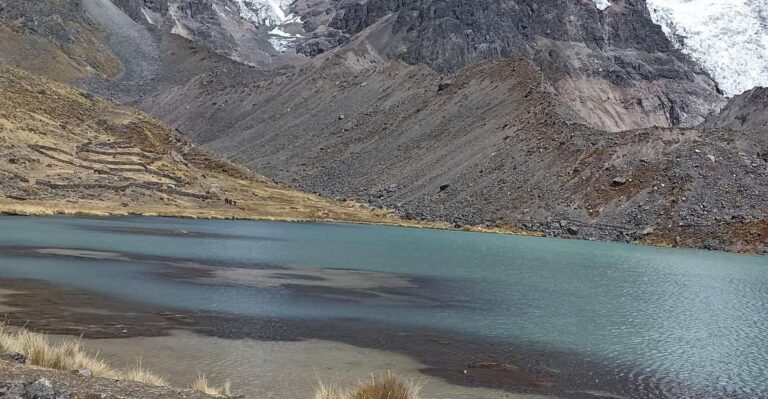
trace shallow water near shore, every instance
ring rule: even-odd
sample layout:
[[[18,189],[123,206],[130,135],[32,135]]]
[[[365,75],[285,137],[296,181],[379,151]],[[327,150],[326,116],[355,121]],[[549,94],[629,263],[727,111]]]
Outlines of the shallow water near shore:
[[[117,367],[126,368],[137,365],[136,353],[141,353],[141,364],[153,370],[162,370],[172,385],[181,387],[189,386],[197,375],[202,372],[216,385],[228,379],[233,382],[234,391],[249,398],[272,398],[276,399],[311,398],[319,383],[340,387],[348,387],[388,369],[407,377],[419,386],[424,398],[457,399],[471,398],[482,399],[528,399],[547,398],[547,396],[506,393],[502,391],[477,387],[464,387],[449,384],[437,378],[420,375],[419,370],[425,366],[407,357],[390,352],[357,347],[329,341],[313,340],[294,342],[235,340],[206,337],[178,330],[168,337],[114,339],[102,340],[97,339],[83,340],[84,347]]]
[[[0,278],[26,278],[46,281],[55,285],[173,309],[299,320],[309,327],[314,321],[343,320],[404,331],[431,329],[461,337],[552,353],[551,359],[537,357],[535,367],[556,375],[578,375],[579,392],[604,390],[636,397],[768,397],[768,261],[765,257],[605,243],[361,225],[184,220],[145,218],[104,219],[4,217],[0,219]],[[226,375],[226,363],[214,373]]]

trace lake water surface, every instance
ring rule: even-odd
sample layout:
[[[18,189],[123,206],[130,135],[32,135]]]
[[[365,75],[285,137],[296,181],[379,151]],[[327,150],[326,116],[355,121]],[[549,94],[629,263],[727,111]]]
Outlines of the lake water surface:
[[[692,250],[656,248],[622,244],[359,225],[186,220],[149,218],[91,219],[56,217],[1,217],[0,224],[0,278],[27,278],[47,281],[58,286],[101,293],[112,297],[178,309],[300,320],[349,320],[405,330],[434,330],[480,340],[556,354],[567,354],[568,364],[552,359],[552,371],[598,365],[593,385],[601,388],[601,379],[626,381],[631,387],[621,393],[649,397],[699,397],[768,398],[768,258]],[[173,260],[195,272],[184,278],[167,278],[152,272]],[[588,369],[579,372],[591,378]]]

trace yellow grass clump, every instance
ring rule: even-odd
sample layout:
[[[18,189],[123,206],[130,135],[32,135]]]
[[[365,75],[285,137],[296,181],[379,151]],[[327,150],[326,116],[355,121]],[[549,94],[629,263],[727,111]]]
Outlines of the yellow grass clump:
[[[142,368],[140,364],[135,368],[126,370],[116,370],[112,368],[105,362],[85,352],[79,340],[67,339],[55,344],[51,343],[44,335],[23,329],[14,332],[0,326],[0,351],[9,351],[21,353],[27,356],[27,363],[36,366],[52,369],[71,371],[72,370],[89,369],[94,377],[110,378],[133,381],[158,386],[166,386],[167,382],[162,378]]]
[[[211,396],[220,397],[226,397],[231,396],[231,385],[229,380],[226,380],[223,385],[219,386],[214,386],[210,384],[205,374],[200,373],[202,374],[198,374],[198,378],[194,381],[191,388]]]
[[[45,368],[69,371],[74,370],[89,369],[94,377],[110,378],[136,382],[158,386],[168,386],[167,380],[144,368],[139,361],[135,367],[123,370],[112,369],[109,364],[86,352],[79,340],[67,339],[57,343],[52,343],[42,334],[33,332],[23,329],[12,331],[0,325],[0,352],[17,352],[26,355],[28,364]],[[205,374],[199,374],[197,380],[192,384],[192,388],[208,395],[218,397],[226,397],[231,396],[231,385],[228,379],[220,386],[214,386],[210,384]]]
[[[168,385],[167,381],[163,378],[146,369],[145,369],[139,361],[135,367],[118,372],[118,379],[140,382],[150,385],[161,386],[166,386]]]
[[[361,382],[351,389],[345,391],[321,383],[315,393],[314,399],[419,399],[419,387],[411,381],[405,380],[390,371],[379,376],[373,376],[369,379]]]

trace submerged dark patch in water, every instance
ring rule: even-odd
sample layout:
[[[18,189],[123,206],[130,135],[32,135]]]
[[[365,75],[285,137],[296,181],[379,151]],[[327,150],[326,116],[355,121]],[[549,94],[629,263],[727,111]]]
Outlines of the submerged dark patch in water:
[[[96,251],[88,249],[14,246],[0,246],[0,255],[19,257],[47,257],[71,259],[97,264],[102,261],[133,263],[153,267],[144,271],[145,274],[163,278],[168,278],[186,283],[211,286],[238,286],[238,282],[217,282],[216,269],[239,269],[275,271],[264,276],[279,282],[279,286],[290,291],[293,296],[312,298],[320,298],[345,302],[353,301],[372,300],[379,304],[402,304],[453,307],[464,306],[457,303],[453,303],[447,298],[437,298],[431,295],[431,291],[427,289],[431,284],[430,279],[408,277],[391,274],[392,279],[412,282],[412,287],[390,287],[386,286],[363,288],[321,285],[315,285],[311,283],[332,283],[331,279],[323,276],[302,273],[302,269],[294,269],[281,265],[258,263],[211,262],[192,259],[106,251]],[[349,268],[323,268],[313,270],[345,271],[357,273],[369,273]],[[242,286],[259,290],[258,281],[251,285],[244,282]]]

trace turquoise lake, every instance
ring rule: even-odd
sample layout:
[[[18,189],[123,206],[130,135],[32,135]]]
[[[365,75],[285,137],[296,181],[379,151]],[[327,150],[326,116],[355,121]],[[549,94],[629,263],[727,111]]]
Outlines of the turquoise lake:
[[[0,270],[0,278],[31,278],[65,287],[96,292],[121,299],[177,308],[254,316],[287,317],[306,320],[350,318],[404,328],[435,329],[497,342],[508,342],[545,351],[575,353],[642,385],[649,378],[689,384],[712,397],[768,398],[768,258],[693,250],[660,248],[621,244],[362,225],[189,220],[156,218],[99,219],[56,217],[0,217]],[[357,300],[329,295],[301,295],[279,284],[245,285],[195,282],[159,277],[151,273],[154,263],[146,259],[171,259],[212,264],[220,268],[286,270],[286,278],[304,279],[310,285],[327,273],[337,279],[342,290],[352,277],[358,287],[375,278],[391,295]],[[38,256],[7,250],[20,248],[49,249],[76,249],[78,256]],[[398,290],[419,293],[413,298],[402,298]],[[116,254],[127,254],[121,259],[109,259]],[[231,280],[242,274],[225,274]]]

